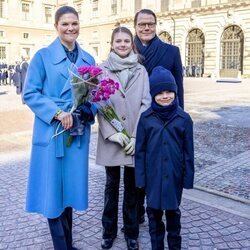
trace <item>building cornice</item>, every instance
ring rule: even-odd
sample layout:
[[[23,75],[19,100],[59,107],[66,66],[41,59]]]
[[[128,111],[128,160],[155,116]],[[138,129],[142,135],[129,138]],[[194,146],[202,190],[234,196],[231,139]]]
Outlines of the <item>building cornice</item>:
[[[219,4],[206,6],[194,8],[189,8],[177,10],[168,11],[164,12],[158,12],[156,13],[157,17],[162,18],[174,16],[175,17],[181,17],[190,16],[190,15],[199,13],[199,15],[203,15],[207,13],[207,14],[211,14],[212,11],[223,11],[234,8],[245,7],[249,6],[250,8],[250,0],[245,0],[247,1],[240,1],[232,3]],[[131,16],[129,17],[121,18],[117,19],[117,22],[122,23],[129,23],[134,21],[134,15],[132,18]]]

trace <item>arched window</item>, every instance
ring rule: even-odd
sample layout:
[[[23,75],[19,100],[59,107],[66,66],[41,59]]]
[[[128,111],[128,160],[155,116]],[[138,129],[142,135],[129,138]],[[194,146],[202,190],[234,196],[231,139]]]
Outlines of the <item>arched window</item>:
[[[205,40],[203,32],[199,29],[194,29],[189,32],[189,33],[186,40],[186,66],[185,64],[186,70],[186,76],[202,76],[202,75],[204,71],[204,50]]]
[[[170,34],[168,32],[164,31],[162,32],[160,32],[159,37],[162,41],[167,43],[172,44],[172,38]]]
[[[223,70],[237,70],[242,71],[243,65],[243,55],[244,39],[244,35],[242,30],[239,26],[235,25],[234,25],[227,27],[224,31],[221,38],[221,44],[220,69]]]

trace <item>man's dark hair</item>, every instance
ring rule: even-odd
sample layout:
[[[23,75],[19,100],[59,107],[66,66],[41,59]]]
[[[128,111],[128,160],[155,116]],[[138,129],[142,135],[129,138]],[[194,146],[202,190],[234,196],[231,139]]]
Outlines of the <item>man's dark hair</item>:
[[[134,19],[134,27],[136,26],[139,13],[140,14],[144,14],[153,15],[154,19],[155,19],[155,23],[157,23],[157,19],[156,15],[152,10],[148,9],[142,9],[136,13]]]

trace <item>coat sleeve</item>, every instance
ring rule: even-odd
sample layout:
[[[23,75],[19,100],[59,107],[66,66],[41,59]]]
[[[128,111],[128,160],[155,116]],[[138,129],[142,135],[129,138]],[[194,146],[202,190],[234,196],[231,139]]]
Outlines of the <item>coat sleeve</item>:
[[[173,75],[175,78],[177,86],[177,94],[179,102],[179,106],[183,109],[184,109],[184,96],[183,79],[183,70],[181,58],[179,49],[180,48],[176,47],[176,52],[174,58],[174,66],[172,71]]]
[[[184,160],[185,164],[184,177],[183,186],[185,189],[189,189],[193,188],[194,178],[194,153],[193,134],[193,123],[191,118],[188,114],[188,117],[185,123],[184,145]]]
[[[56,103],[51,99],[47,96],[43,94],[44,80],[45,82],[46,74],[44,65],[41,54],[38,51],[33,58],[28,68],[28,69],[25,81],[24,90],[24,101],[30,108],[34,113],[37,116],[46,123],[50,124],[56,112],[60,109]],[[53,74],[53,72],[50,73]]]
[[[136,187],[145,187],[146,183],[146,172],[145,174],[146,166],[146,133],[143,125],[143,121],[142,117],[141,117],[138,124],[136,137],[135,156],[135,175]]]
[[[138,122],[140,118],[141,113],[145,111],[150,107],[151,101],[151,97],[149,87],[149,81],[148,74],[145,68],[143,66],[143,94],[141,102],[141,106],[138,114],[137,121],[136,121],[134,130],[132,134],[132,137],[136,137],[137,128]]]

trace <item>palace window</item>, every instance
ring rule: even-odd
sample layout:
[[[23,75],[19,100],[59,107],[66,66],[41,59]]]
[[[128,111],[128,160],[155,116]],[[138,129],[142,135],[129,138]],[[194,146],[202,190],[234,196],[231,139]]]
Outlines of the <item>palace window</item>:
[[[52,7],[46,6],[45,9],[45,22],[48,23],[52,23]]]
[[[30,48],[26,47],[24,47],[23,49],[22,47],[23,54],[26,58],[30,58]]]
[[[191,6],[192,8],[196,8],[201,7],[201,0],[192,0],[191,2]]]
[[[164,12],[169,10],[169,0],[161,0],[161,11]]]
[[[168,32],[164,31],[159,34],[159,38],[164,42],[171,44],[172,44],[172,38],[170,34]]]
[[[116,15],[117,13],[117,0],[111,0],[111,13],[112,15]]]
[[[22,19],[26,21],[30,19],[30,4],[28,3],[24,3],[26,2],[22,3]]]
[[[5,4],[5,0],[0,0],[0,18],[4,18],[4,12]]]
[[[142,5],[141,0],[135,0],[135,12],[139,11],[142,7],[141,8]]]
[[[98,0],[93,0],[92,3],[92,15],[93,17],[97,17],[98,13]]]
[[[25,39],[29,39],[29,33],[23,33],[23,38]]]
[[[6,47],[4,46],[0,46],[0,59],[6,59]]]
[[[205,40],[203,32],[199,29],[194,29],[189,32],[189,33],[187,37],[186,44],[186,68],[190,68],[190,73],[194,76],[200,76],[203,74],[204,68],[204,54]]]
[[[242,29],[238,26],[237,25],[234,25],[227,27],[224,31],[222,35],[221,42],[221,57],[220,64],[221,64],[220,68],[223,69],[236,69],[240,71],[242,71],[243,58],[244,36]]]
[[[78,3],[75,5],[76,11],[77,11],[79,16],[82,14],[82,3]]]

